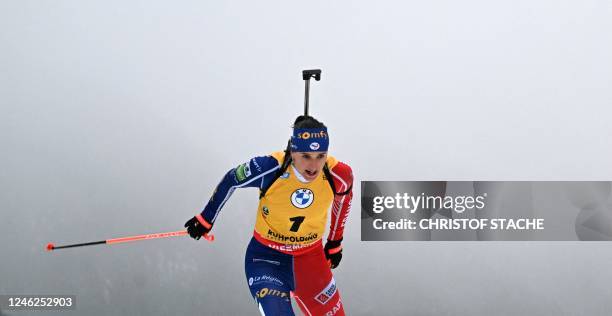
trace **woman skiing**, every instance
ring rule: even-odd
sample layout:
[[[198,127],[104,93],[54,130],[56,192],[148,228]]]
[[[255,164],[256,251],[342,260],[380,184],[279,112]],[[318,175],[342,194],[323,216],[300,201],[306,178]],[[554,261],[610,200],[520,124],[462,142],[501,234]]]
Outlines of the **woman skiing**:
[[[311,116],[298,116],[293,127],[293,134],[285,151],[255,158],[231,170],[225,175],[202,212],[185,223],[190,236],[197,240],[210,232],[222,207],[236,188],[257,187],[261,190],[254,233],[246,251],[245,268],[247,283],[262,315],[294,315],[290,300],[293,296],[304,315],[344,315],[344,309],[331,270],[337,267],[342,257],[342,245],[344,225],[350,210],[353,178],[351,168],[328,154],[329,137],[326,126]],[[322,242],[327,220],[327,212],[331,208],[332,213],[329,233],[324,248]]]

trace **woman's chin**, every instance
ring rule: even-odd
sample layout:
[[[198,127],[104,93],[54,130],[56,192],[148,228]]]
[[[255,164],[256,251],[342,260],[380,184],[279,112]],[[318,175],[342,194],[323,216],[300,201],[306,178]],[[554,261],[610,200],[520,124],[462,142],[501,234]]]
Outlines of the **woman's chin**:
[[[305,179],[309,181],[315,180],[318,174],[319,173],[315,173],[314,175],[307,174],[307,172],[304,176]]]

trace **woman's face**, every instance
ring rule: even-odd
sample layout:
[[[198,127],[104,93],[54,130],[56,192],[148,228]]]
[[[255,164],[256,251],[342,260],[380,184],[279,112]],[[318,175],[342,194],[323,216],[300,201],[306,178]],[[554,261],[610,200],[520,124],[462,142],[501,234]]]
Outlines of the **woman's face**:
[[[322,170],[327,158],[327,152],[291,152],[291,156],[293,161],[294,166],[298,171],[306,180],[311,181],[315,179]]]

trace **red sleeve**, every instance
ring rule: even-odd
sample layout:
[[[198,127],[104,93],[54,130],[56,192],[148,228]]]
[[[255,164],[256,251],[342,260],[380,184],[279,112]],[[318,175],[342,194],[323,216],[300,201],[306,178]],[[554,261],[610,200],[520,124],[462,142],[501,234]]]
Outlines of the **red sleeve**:
[[[343,236],[344,227],[350,211],[353,194],[352,192],[353,184],[353,177],[352,170],[349,165],[339,162],[329,171],[332,175],[335,187],[338,193],[341,193],[350,190],[348,194],[342,195],[335,195],[332,210],[330,229],[328,237],[328,240],[340,240]]]

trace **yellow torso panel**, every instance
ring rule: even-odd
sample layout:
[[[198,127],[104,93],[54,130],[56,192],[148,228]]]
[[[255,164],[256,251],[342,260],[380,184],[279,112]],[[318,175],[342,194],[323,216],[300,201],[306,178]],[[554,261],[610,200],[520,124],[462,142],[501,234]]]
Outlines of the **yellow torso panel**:
[[[327,215],[334,197],[332,190],[323,172],[320,172],[316,179],[308,183],[301,182],[294,173],[293,167],[289,166],[284,174],[273,183],[259,203],[255,228],[256,232],[262,237],[273,242],[291,245],[309,245],[322,238],[325,230]],[[282,165],[284,152],[276,152],[271,155]],[[328,155],[327,163],[330,170],[337,162],[334,158]]]

